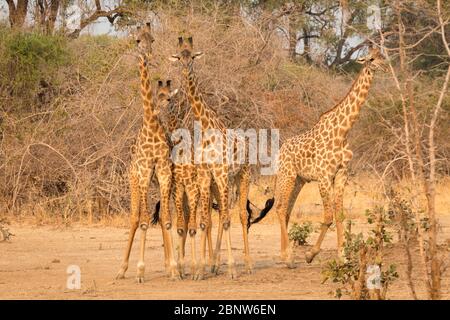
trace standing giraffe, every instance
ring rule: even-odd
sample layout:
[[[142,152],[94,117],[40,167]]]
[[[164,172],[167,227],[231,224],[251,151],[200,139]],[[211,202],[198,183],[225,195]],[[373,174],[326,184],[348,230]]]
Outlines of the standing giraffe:
[[[377,69],[385,70],[384,58],[378,49],[371,48],[367,56],[358,60],[364,67],[348,93],[335,107],[323,114],[313,128],[300,135],[288,139],[281,147],[278,161],[278,170],[275,187],[276,210],[278,214],[281,230],[281,259],[287,262],[288,267],[294,268],[294,262],[289,242],[287,229],[290,215],[297,197],[304,184],[311,181],[318,181],[319,189],[324,205],[323,221],[320,234],[316,243],[311,250],[306,253],[306,260],[309,264],[319,252],[322,241],[334,217],[336,224],[338,252],[342,254],[343,244],[343,222],[344,218],[343,205],[343,194],[348,175],[347,166],[352,157],[352,153],[347,142],[347,134],[357,119],[361,108],[367,97],[369,88],[372,82],[374,73]]]
[[[222,158],[222,162],[204,163],[196,164],[198,185],[200,192],[200,227],[201,231],[200,254],[200,263],[195,278],[200,279],[204,278],[205,256],[207,231],[210,223],[211,191],[213,191],[219,207],[219,228],[213,260],[212,272],[218,272],[220,264],[220,252],[222,236],[225,236],[228,252],[228,272],[231,278],[237,277],[231,247],[229,203],[229,185],[230,177],[239,184],[239,194],[240,218],[242,226],[244,243],[244,258],[247,272],[252,272],[253,266],[249,253],[248,234],[250,208],[248,204],[248,195],[250,180],[250,174],[248,164],[227,163],[228,157],[226,150],[222,146],[227,146],[227,136],[225,126],[212,109],[207,106],[198,87],[196,75],[193,68],[193,61],[199,58],[204,54],[200,52],[193,53],[193,41],[192,37],[185,39],[179,36],[178,41],[179,53],[171,56],[170,61],[177,61],[181,63],[184,86],[195,120],[201,124],[201,133],[203,137],[201,151],[210,150],[210,146],[215,144],[217,138],[222,141],[221,150],[216,150],[211,153],[212,158]],[[274,200],[269,199],[261,213],[260,217],[265,215],[271,208]],[[215,130],[220,132],[220,137],[207,135],[209,130]],[[234,143],[234,153],[237,147]]]
[[[143,28],[138,27],[136,41],[138,47],[140,62],[141,92],[144,110],[143,123],[132,156],[130,172],[131,206],[131,228],[123,262],[116,278],[123,278],[127,270],[130,253],[136,231],[139,225],[141,232],[141,237],[139,261],[137,265],[137,280],[139,284],[144,282],[145,265],[144,260],[146,233],[150,219],[147,204],[147,193],[150,180],[155,172],[159,184],[160,192],[161,222],[167,268],[172,278],[179,277],[173,251],[171,231],[172,224],[169,209],[169,203],[172,174],[172,164],[170,158],[170,149],[166,137],[165,131],[158,117],[160,105],[156,106],[153,100],[150,75],[148,68],[151,57],[151,45],[154,40],[151,35],[150,22]]]
[[[195,237],[197,226],[196,212],[199,195],[199,187],[197,181],[197,173],[196,168],[193,162],[193,148],[190,148],[191,154],[185,154],[183,153],[186,148],[180,148],[176,150],[174,148],[172,153],[173,167],[173,179],[172,183],[174,200],[177,219],[177,232],[179,236],[178,247],[178,265],[181,275],[184,276],[184,268],[185,246],[188,232],[191,244],[191,275],[194,280],[196,277],[196,270],[197,266]],[[157,93],[157,100],[160,105],[163,106],[162,121],[166,128],[166,133],[170,135],[174,133],[176,129],[186,129],[190,130],[192,135],[190,123],[192,119],[186,109],[184,94],[182,99],[175,102],[171,98],[173,92],[170,88],[171,84],[170,80],[164,85],[160,80]],[[211,221],[210,221],[207,232],[209,255],[209,259],[212,259]],[[173,136],[169,138],[175,147],[180,144],[184,143],[182,137]]]

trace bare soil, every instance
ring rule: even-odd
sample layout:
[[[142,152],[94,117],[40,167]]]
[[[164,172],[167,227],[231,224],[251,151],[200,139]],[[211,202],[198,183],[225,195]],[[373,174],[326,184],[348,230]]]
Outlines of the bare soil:
[[[0,299],[334,299],[330,292],[336,287],[329,283],[322,284],[321,270],[326,261],[335,257],[336,237],[333,231],[327,234],[322,251],[310,266],[304,262],[303,256],[307,248],[299,246],[296,250],[297,269],[289,269],[279,262],[279,228],[277,224],[267,223],[252,226],[250,241],[252,254],[255,264],[254,274],[244,273],[240,226],[236,222],[232,227],[233,250],[236,261],[239,276],[237,280],[228,279],[226,264],[222,265],[220,274],[216,276],[209,274],[205,280],[197,281],[186,279],[179,281],[169,280],[164,272],[161,233],[159,228],[148,229],[146,255],[146,275],[144,284],[136,284],[135,276],[139,243],[137,235],[130,260],[130,267],[124,280],[114,280],[120,265],[128,231],[126,228],[74,225],[67,227],[44,226],[36,227],[20,223],[10,225],[9,229],[15,236],[8,242],[0,242]],[[389,299],[411,299],[405,278],[406,262],[404,251],[400,245],[394,244],[386,249],[386,263],[397,263],[400,279],[394,283],[388,294]],[[75,264],[81,268],[81,290],[67,290],[67,267]],[[413,273],[419,297],[425,299],[426,295],[418,253],[418,248],[413,249],[415,267]],[[441,252],[448,259],[449,254],[448,243],[450,236],[450,218],[441,217],[442,230],[440,234]],[[450,274],[447,269],[443,276],[443,299],[450,299]],[[367,226],[358,222],[354,230],[361,229],[367,230]],[[314,233],[309,242],[314,242],[318,233]],[[222,254],[222,262],[226,262],[225,249]],[[189,273],[189,257],[186,264]]]

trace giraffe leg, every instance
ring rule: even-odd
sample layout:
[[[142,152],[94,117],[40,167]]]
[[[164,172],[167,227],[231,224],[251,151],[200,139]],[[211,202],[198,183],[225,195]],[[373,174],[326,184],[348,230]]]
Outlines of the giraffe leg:
[[[172,173],[170,165],[166,161],[161,161],[156,164],[156,174],[158,179],[160,191],[161,211],[161,223],[163,231],[163,238],[165,235],[165,245],[167,245],[167,250],[168,256],[170,277],[173,279],[180,279],[181,276],[177,268],[177,264],[174,258],[174,251],[171,232],[172,228],[172,221],[169,209],[170,193],[171,189],[172,177]]]
[[[187,183],[186,188],[188,190],[187,195],[187,199],[189,207],[189,219],[187,228],[191,245],[191,272],[192,278],[196,278],[195,277],[197,266],[196,247],[195,238],[197,230],[197,220],[196,215],[198,196],[199,195],[198,188],[195,181],[192,180]]]
[[[302,188],[304,183],[303,182],[300,177],[297,176],[295,180],[294,187],[289,197],[288,205],[286,213],[286,231],[288,228],[288,226],[291,214],[297,198]],[[291,245],[288,244],[287,252],[286,261],[288,268],[295,268],[294,256],[293,251],[293,247],[294,243],[292,241]]]
[[[208,250],[208,264],[209,268],[212,268],[213,264],[213,250],[212,233],[212,229],[213,225],[212,224],[211,209],[210,207],[209,222],[207,232]]]
[[[345,219],[345,216],[343,208],[343,195],[345,186],[348,179],[347,168],[340,168],[337,173],[334,180],[335,204],[335,212],[334,210],[335,217],[337,237],[337,245],[339,258],[343,258],[344,236],[344,230],[343,223]]]
[[[244,169],[241,173],[239,179],[239,201],[240,219],[242,227],[243,236],[244,244],[244,259],[247,273],[251,274],[253,271],[253,265],[252,260],[250,255],[248,235],[248,220],[247,203],[250,183],[250,179],[248,169]]]
[[[220,250],[223,234],[223,226],[221,222],[220,212],[219,215],[219,222],[216,243],[216,247],[212,253],[210,260],[210,264],[211,272],[214,273],[218,274],[221,262],[220,259]],[[214,182],[212,183],[211,184],[211,191],[214,198],[217,202],[220,209],[220,196],[219,191],[217,186]],[[210,246],[210,253],[211,255],[212,247],[212,238],[210,234],[209,237],[211,237],[211,240],[208,239],[208,242],[211,242]],[[211,233],[212,228],[210,228],[210,232],[208,233]]]
[[[169,255],[167,249],[168,248],[167,243],[166,235],[164,232],[163,225],[160,223],[159,222],[161,229],[163,241],[164,255],[165,260],[164,261],[165,270],[168,275],[170,275],[169,264]]]
[[[139,225],[139,187],[138,182],[135,176],[131,175],[130,181],[131,197],[131,207],[130,224],[130,228],[128,240],[127,245],[125,251],[124,258],[120,269],[117,275],[116,274],[116,279],[123,279],[128,268],[129,258],[136,231]]]
[[[180,183],[175,177],[175,181],[173,186],[174,200],[177,220],[177,224],[178,244],[177,248],[178,254],[178,267],[180,272],[183,277],[184,273],[184,266],[185,252],[184,248],[185,242],[185,235],[186,231],[185,224],[186,226],[185,216],[183,208],[184,188],[182,183]],[[163,233],[164,235],[164,231],[162,229]]]
[[[294,188],[296,179],[296,175],[292,173],[289,173],[285,170],[280,170],[278,174],[276,179],[275,194],[275,208],[279,219],[281,235],[281,260],[286,262],[289,255],[288,249],[289,245],[289,240],[287,227],[288,221],[288,211],[289,201]]]
[[[194,276],[194,280],[200,280],[204,279],[205,272],[206,250],[206,246],[207,234],[209,226],[210,216],[210,190],[211,178],[210,174],[206,168],[199,167],[197,170],[200,199],[200,260],[196,272]]]
[[[219,175],[213,177],[216,183],[219,194],[219,232],[216,245],[216,249],[214,255],[215,258],[214,261],[216,269],[215,271],[217,272],[220,261],[220,251],[222,236],[222,232],[225,239],[227,247],[228,265],[228,273],[231,279],[233,279],[237,277],[234,258],[232,252],[231,238],[230,227],[230,217],[228,205],[228,172],[223,172]]]
[[[183,196],[183,210],[184,218],[183,235],[181,245],[183,257],[185,258],[186,240],[187,242],[188,229],[189,217],[190,215],[188,201],[186,193],[184,193]],[[184,271],[184,263],[183,265],[183,273]]]
[[[325,178],[319,182],[319,190],[322,198],[324,209],[323,217],[323,221],[320,233],[316,243],[311,250],[306,253],[306,262],[311,263],[315,256],[320,252],[320,248],[326,233],[333,221],[333,205],[334,201],[332,201],[332,195],[333,191],[331,179],[329,178]]]
[[[147,194],[148,191],[149,179],[152,175],[153,169],[149,170],[142,170],[142,176],[139,180],[140,192],[140,216],[139,225],[141,233],[139,258],[137,266],[137,274],[136,279],[138,283],[144,283],[145,267],[145,262],[144,260],[145,252],[146,236],[150,218],[148,211]]]

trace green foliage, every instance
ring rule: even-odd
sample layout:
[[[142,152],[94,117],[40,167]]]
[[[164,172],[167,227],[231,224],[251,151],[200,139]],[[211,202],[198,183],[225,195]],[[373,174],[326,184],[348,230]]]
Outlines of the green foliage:
[[[305,222],[301,225],[300,225],[296,223],[293,224],[289,232],[289,239],[293,241],[299,245],[303,245],[307,244],[307,240],[310,235],[313,231],[313,227],[311,222]]]
[[[84,35],[72,43],[70,48],[74,53],[76,62],[79,66],[81,75],[89,79],[102,77],[111,71],[111,70],[118,59],[125,52],[132,47],[129,39],[123,39],[112,37],[106,35],[96,36],[90,36]],[[138,71],[137,66],[133,71]]]
[[[23,98],[34,98],[42,83],[51,83],[57,80],[56,74],[59,68],[70,61],[65,39],[58,36],[48,36],[37,33],[13,32],[1,27],[0,32],[0,71],[3,75],[0,79],[0,83],[1,87],[6,89],[12,96],[20,96]]]
[[[366,242],[371,246],[377,246],[377,238],[381,239],[385,243],[392,243],[392,234],[386,231],[385,228],[386,225],[391,225],[392,223],[391,218],[390,220],[389,213],[381,206],[375,206],[375,208],[371,210],[369,209],[366,210],[365,215],[366,215],[368,224],[373,225],[376,223],[378,223],[380,230],[376,230],[375,228],[371,230],[371,235],[367,238]],[[379,221],[376,220],[379,219]]]
[[[366,281],[363,281],[360,292],[356,292],[361,271],[369,262],[381,268],[382,264],[380,251],[383,243],[391,242],[392,238],[391,234],[386,231],[384,226],[391,223],[383,207],[375,207],[374,209],[366,211],[367,222],[371,225],[377,224],[374,229],[373,227],[370,234],[365,240],[362,233],[353,234],[347,230],[345,233],[344,254],[343,260],[335,259],[327,262],[324,269],[322,270],[323,282],[331,281],[340,285],[334,292],[335,298],[341,298],[345,293],[353,297],[358,296],[357,298],[366,299],[370,297]],[[396,270],[396,265],[390,264],[386,270],[382,270],[380,276],[380,282],[383,289],[381,296],[384,298],[389,284],[396,280],[399,276]],[[349,226],[353,223],[349,220]]]

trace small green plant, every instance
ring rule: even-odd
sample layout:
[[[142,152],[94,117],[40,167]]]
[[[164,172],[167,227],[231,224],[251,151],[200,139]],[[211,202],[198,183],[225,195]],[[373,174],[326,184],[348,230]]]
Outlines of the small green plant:
[[[311,222],[305,222],[301,225],[300,225],[296,223],[293,224],[289,232],[289,238],[297,244],[300,245],[305,245],[307,244],[307,240],[310,235],[313,231],[313,227]]]
[[[375,207],[374,209],[366,211],[367,221],[373,227],[369,236],[365,239],[362,233],[352,234],[350,230],[351,222],[349,221],[345,235],[345,239],[343,255],[343,259],[335,259],[328,262],[322,272],[323,278],[323,283],[331,281],[340,285],[334,292],[334,297],[341,298],[345,293],[354,299],[362,300],[371,299],[385,299],[389,285],[399,276],[393,263],[384,270],[382,270],[383,263],[382,250],[384,243],[390,243],[393,237],[386,231],[385,226],[390,223],[389,217],[383,207]]]

